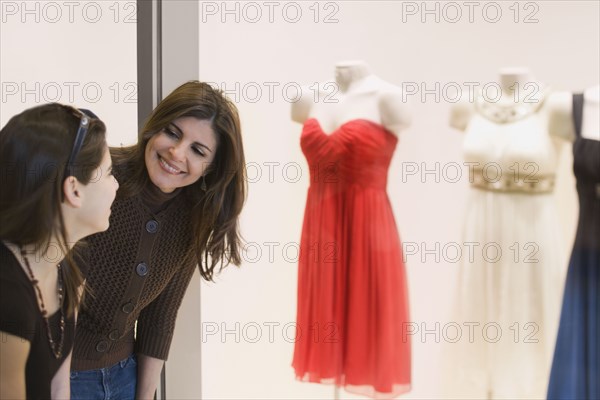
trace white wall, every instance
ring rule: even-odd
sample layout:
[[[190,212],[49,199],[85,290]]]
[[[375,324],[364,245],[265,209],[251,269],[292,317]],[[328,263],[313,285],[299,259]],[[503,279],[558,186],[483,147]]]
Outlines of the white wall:
[[[136,37],[135,2],[81,1],[68,2],[36,1],[13,1],[1,0],[0,5],[1,18],[0,33],[0,63],[1,99],[0,122],[3,126],[13,115],[35,105],[54,101],[91,109],[106,123],[109,144],[116,145],[131,143],[137,141]]]
[[[262,19],[252,24],[257,9],[240,4],[239,23],[233,13],[222,18],[222,2],[203,2],[200,6],[199,53],[199,79],[226,84],[241,112],[251,191],[242,219],[242,231],[249,244],[242,268],[228,267],[214,284],[202,283],[202,331],[178,330],[168,368],[170,376],[191,376],[197,379],[169,379],[181,395],[192,399],[202,381],[202,398],[333,398],[332,387],[295,382],[291,366],[293,327],[295,319],[297,267],[293,250],[299,241],[309,173],[299,146],[300,126],[289,121],[290,104],[280,89],[286,84],[308,84],[333,78],[333,65],[339,60],[360,58],[367,61],[377,75],[400,86],[404,82],[425,82],[430,89],[436,84],[495,81],[500,66],[528,65],[538,79],[558,89],[579,90],[597,83],[599,64],[599,11],[597,2],[536,2],[538,23],[525,24],[521,21],[535,8],[520,9],[519,23],[513,23],[512,2],[498,2],[504,15],[499,23],[487,23],[482,14],[483,2],[475,11],[473,24],[468,22],[468,8],[462,7],[463,20],[453,24],[430,14],[424,24],[416,14],[403,22],[403,8],[422,3],[345,1],[337,2],[297,2],[303,14],[298,23],[286,22],[282,11],[286,3],[274,3],[273,23],[269,23],[269,8],[259,1]],[[136,104],[127,102],[128,83],[136,81],[136,24],[125,22],[134,2],[75,2],[72,24],[69,20],[69,7],[57,1],[63,17],[57,20],[50,2],[26,1],[33,14],[23,14],[23,1],[0,1],[3,19],[0,28],[0,79],[2,86],[0,122],[3,126],[12,115],[35,104],[53,100],[56,85],[64,92],[57,100],[92,109],[107,122],[110,144],[135,142],[137,133]],[[447,126],[450,102],[435,102],[430,94],[424,102],[413,95],[414,124],[401,138],[390,171],[388,191],[403,241],[427,244],[458,242],[468,183],[434,182],[430,174],[423,183],[419,176],[405,176],[401,169],[411,161],[432,168],[435,163],[461,162],[461,135]],[[448,320],[456,265],[427,259],[423,264],[418,254],[407,259],[412,319],[427,326]],[[413,390],[405,398],[435,398],[442,395],[438,384],[441,343],[434,342],[413,341]],[[570,148],[565,146],[556,195],[563,227],[566,255],[572,243],[577,209],[571,170]],[[188,340],[203,343],[201,360],[197,352],[186,353]],[[198,312],[193,300],[180,314]],[[235,99],[235,84],[248,90]],[[294,6],[287,6],[285,17],[294,19]],[[278,85],[270,99],[267,85]],[[294,180],[297,165],[302,169],[299,181]],[[262,88],[262,97],[255,99],[255,88]],[[23,95],[21,84],[35,93]],[[68,87],[75,87],[73,99],[69,99]],[[427,2],[430,9],[446,3]],[[328,15],[339,22],[323,23]],[[95,10],[99,7],[102,13],[97,23]],[[103,94],[98,97],[93,90],[99,86]],[[202,363],[202,377],[194,373]],[[270,259],[269,246],[276,250]],[[285,165],[289,175],[281,175]],[[200,284],[196,276],[192,288]],[[269,164],[275,174],[269,177]],[[290,253],[281,254],[285,245]]]
[[[286,332],[282,329],[295,321],[297,263],[281,252],[285,245],[295,246],[299,241],[309,173],[299,146],[300,126],[290,121],[290,104],[280,90],[287,83],[305,85],[333,78],[333,64],[342,59],[364,59],[378,76],[400,86],[405,82],[425,82],[428,88],[453,82],[495,82],[500,66],[528,66],[539,80],[561,90],[581,90],[598,82],[599,11],[597,2],[535,2],[537,24],[522,22],[534,9],[520,7],[519,23],[513,23],[514,12],[509,8],[513,2],[498,2],[503,14],[499,23],[486,22],[482,14],[483,2],[475,10],[473,23],[468,22],[468,8],[462,7],[463,19],[455,24],[445,21],[442,14],[438,24],[430,14],[423,24],[419,15],[407,16],[403,23],[403,7],[421,7],[422,3],[343,1],[317,4],[320,13],[315,24],[315,2],[297,2],[303,14],[298,23],[287,22],[295,17],[293,5],[282,15],[285,3],[275,2],[272,24],[269,20],[269,8],[260,1],[244,8],[244,3],[226,4],[233,14],[224,14],[222,2],[205,2],[200,8],[200,79],[224,84],[241,111],[249,175],[255,178],[250,185],[250,194],[242,219],[243,236],[249,243],[245,264],[239,269],[230,266],[214,284],[204,284],[201,297],[203,326],[202,365],[203,397],[212,399],[253,398],[333,398],[334,390],[329,386],[295,382],[291,363],[293,351],[293,328]],[[402,168],[412,161],[431,169],[436,163],[461,162],[461,134],[447,126],[450,102],[429,95],[424,101],[413,95],[414,124],[401,138],[389,173],[388,190],[402,240],[434,247],[436,243],[461,242],[460,230],[468,185],[465,178],[456,183],[435,182],[433,176],[404,176]],[[435,322],[448,323],[457,265],[428,257],[423,264],[419,254],[407,259],[412,320],[433,330]],[[425,341],[413,338],[413,389],[405,398],[438,398],[443,395],[439,383],[442,344],[429,335]],[[557,190],[566,255],[572,243],[577,209],[569,146],[565,146]],[[293,182],[296,163],[301,166],[301,180]],[[426,2],[428,9],[443,8],[446,3]],[[324,17],[333,13],[338,23],[323,23]],[[268,163],[277,163],[270,181]],[[273,97],[269,100],[269,86],[277,85]],[[289,166],[287,179],[282,176],[283,166]],[[275,247],[273,258],[269,259],[269,247]],[[256,87],[262,89],[262,96],[256,98]],[[491,7],[485,17],[494,18]],[[263,19],[256,21],[258,9]],[[341,392],[340,397],[355,398]],[[448,18],[455,16],[446,8]]]

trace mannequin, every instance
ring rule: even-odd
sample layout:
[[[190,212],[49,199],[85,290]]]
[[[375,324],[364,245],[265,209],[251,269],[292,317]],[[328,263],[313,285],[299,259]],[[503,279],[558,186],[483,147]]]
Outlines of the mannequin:
[[[585,117],[582,121],[582,130],[581,134],[583,138],[596,140],[600,140],[600,85],[597,85],[584,90],[584,106],[583,113]]]
[[[411,360],[410,341],[402,330],[409,320],[407,281],[400,240],[386,189],[389,166],[398,142],[398,134],[409,125],[410,119],[399,89],[375,76],[363,61],[337,63],[335,82],[320,83],[318,92],[308,90],[292,107],[292,120],[303,124],[300,144],[310,171],[310,177],[302,229],[298,265],[297,339],[294,345],[293,367],[297,380],[335,385],[333,398],[339,398],[338,388],[375,398],[392,398],[411,390]]]
[[[500,107],[508,107],[515,104],[515,100],[519,103],[526,103],[525,111],[535,112],[542,111],[547,113],[548,131],[551,136],[560,137],[566,140],[574,141],[573,122],[571,112],[571,94],[567,92],[556,92],[549,94],[542,84],[537,82],[527,67],[509,67],[500,69],[499,74],[499,82],[502,93],[500,100],[496,104]],[[450,126],[459,130],[464,131],[477,109],[467,100],[462,100],[451,109]],[[521,92],[515,93],[515,89]]]
[[[410,125],[411,119],[405,103],[403,102],[401,89],[375,76],[363,60],[338,62],[335,67],[335,82],[331,81],[319,83],[318,94],[306,86],[302,91],[300,99],[292,104],[291,113],[292,121],[303,123],[310,118],[317,119],[325,132],[332,132],[343,124],[355,119],[365,119],[383,126],[389,131],[396,135]]]
[[[455,322],[474,321],[481,324],[491,321],[498,324],[504,332],[519,329],[526,335],[535,336],[535,341],[511,338],[506,334],[493,343],[483,340],[461,343],[452,349],[455,363],[448,369],[446,385],[457,398],[540,398],[545,397],[560,312],[560,300],[556,293],[560,293],[563,282],[562,250],[553,192],[561,145],[575,137],[572,115],[572,98],[570,93],[550,93],[549,89],[536,81],[528,68],[502,68],[499,75],[500,97],[493,92],[477,94],[472,104],[462,102],[451,110],[450,125],[464,132],[463,148],[464,160],[474,165],[469,174],[471,184],[463,229],[463,242],[497,246],[504,253],[496,259],[483,255],[461,260],[456,293]]]
[[[548,399],[586,398],[584,399],[600,398],[600,383],[597,378],[600,364],[600,354],[598,350],[598,341],[600,324],[598,310],[600,303],[600,276],[598,268],[600,261],[600,132],[598,93],[599,86],[595,86],[573,96],[573,113],[577,137],[573,145],[573,166],[579,202],[579,213],[578,224],[571,254],[564,290],[560,323],[548,389]]]

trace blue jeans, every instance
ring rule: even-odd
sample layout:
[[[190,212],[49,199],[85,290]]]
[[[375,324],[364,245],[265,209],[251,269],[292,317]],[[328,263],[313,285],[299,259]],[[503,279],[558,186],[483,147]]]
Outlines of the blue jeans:
[[[110,367],[92,370],[80,371],[72,371],[70,375],[71,398],[74,400],[135,400],[137,377],[137,363],[136,356],[133,354]]]

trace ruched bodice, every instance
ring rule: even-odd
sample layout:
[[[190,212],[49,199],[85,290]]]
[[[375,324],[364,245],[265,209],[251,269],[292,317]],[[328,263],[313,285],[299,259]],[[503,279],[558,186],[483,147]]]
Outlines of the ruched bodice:
[[[301,139],[301,147],[309,165],[311,187],[334,184],[344,186],[352,184],[385,190],[387,183],[387,172],[398,140],[396,136],[380,125],[365,119],[357,119],[347,122],[330,134],[325,133],[316,119],[309,119],[304,126]]]

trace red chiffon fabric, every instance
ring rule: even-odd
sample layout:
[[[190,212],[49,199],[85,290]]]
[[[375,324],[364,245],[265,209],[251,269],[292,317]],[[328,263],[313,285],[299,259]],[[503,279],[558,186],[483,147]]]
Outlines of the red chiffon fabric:
[[[411,376],[408,304],[406,277],[399,237],[391,207],[386,191],[388,169],[398,138],[382,126],[368,120],[358,119],[346,123],[329,135],[324,133],[316,119],[309,119],[304,126],[301,139],[302,150],[309,164],[311,180],[306,204],[300,248],[298,286],[297,327],[293,366],[298,379],[312,382],[333,383],[349,391],[377,398],[390,398],[410,390]]]

